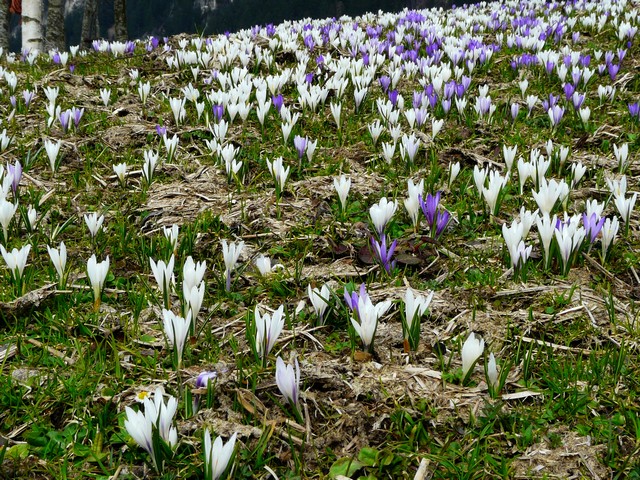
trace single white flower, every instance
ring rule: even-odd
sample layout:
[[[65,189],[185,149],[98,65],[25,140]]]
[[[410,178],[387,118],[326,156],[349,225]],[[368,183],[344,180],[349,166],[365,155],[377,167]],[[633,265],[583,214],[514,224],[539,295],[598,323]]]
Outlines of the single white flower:
[[[481,338],[476,338],[475,333],[471,332],[464,343],[461,351],[462,361],[462,375],[465,379],[470,369],[481,356],[484,349],[484,340]]]
[[[285,399],[293,408],[297,409],[298,407],[299,388],[300,378],[300,370],[297,358],[294,365],[286,364],[279,355],[276,361],[276,383],[281,393]]]
[[[219,435],[212,444],[211,437],[208,429],[205,429],[204,438],[205,470],[205,480],[218,480],[227,469],[234,452],[237,433],[233,434],[225,445]]]
[[[330,297],[330,291],[328,285],[324,284],[321,289],[317,288],[312,288],[311,285],[308,285],[308,295],[313,306],[315,312],[318,317],[318,325],[324,325],[324,315],[327,308]]]
[[[104,215],[98,216],[97,212],[92,212],[92,213],[84,215],[84,220],[90,233],[92,237],[95,237],[102,226],[104,219]]]
[[[256,329],[255,348],[258,355],[263,359],[263,363],[266,363],[266,359],[269,353],[275,344],[284,326],[285,317],[284,316],[284,308],[281,304],[276,311],[272,314],[267,313],[261,314],[257,305],[255,308],[255,325]]]

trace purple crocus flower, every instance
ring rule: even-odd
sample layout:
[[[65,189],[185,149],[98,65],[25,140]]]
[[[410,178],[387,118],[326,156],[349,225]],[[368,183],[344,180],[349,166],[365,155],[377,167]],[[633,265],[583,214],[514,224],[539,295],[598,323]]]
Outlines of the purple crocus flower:
[[[423,198],[422,195],[418,195],[419,204],[427,221],[427,223],[430,229],[434,229],[433,228],[435,224],[436,215],[440,200],[441,196],[441,192],[439,190],[435,195],[427,194],[426,202]]]
[[[23,171],[21,163],[18,161],[13,165],[7,163],[7,172],[11,175],[13,179],[11,184],[13,193],[15,197],[22,174]]]
[[[75,69],[75,65],[74,64],[70,64],[69,67],[70,74],[71,73],[73,73]]]
[[[448,224],[450,219],[450,213],[446,210],[443,212],[438,212],[436,222],[435,236],[433,237],[438,240],[439,238]]]
[[[11,95],[10,98],[10,102],[13,108],[16,108],[16,97],[13,95]]]
[[[369,297],[364,283],[362,283],[359,288],[359,291],[354,291],[349,293],[345,285],[344,292],[344,296],[345,302],[349,308],[354,314],[357,320],[358,318],[358,307],[359,299],[361,298],[366,300]]]
[[[388,96],[390,101],[395,108],[397,103],[399,93],[398,92],[398,91],[394,89],[394,90],[388,92]]]
[[[640,117],[640,104],[639,102],[635,102],[633,103],[629,103],[628,106],[629,112],[632,118],[636,119],[637,121]]]
[[[514,103],[511,104],[511,115],[514,122],[519,114],[520,106],[519,104],[514,102]]]
[[[381,264],[387,273],[390,273],[393,268],[395,268],[396,264],[392,257],[397,245],[397,240],[394,240],[387,249],[386,235],[382,233],[380,242],[376,241],[373,235],[370,240],[374,256]]]
[[[553,127],[557,126],[559,124],[563,117],[564,113],[564,108],[557,105],[555,105],[551,108],[549,108],[548,113],[552,126]]]
[[[305,82],[310,85],[313,82],[314,76],[313,72],[312,72],[305,74]]]
[[[196,388],[207,388],[209,381],[214,381],[217,377],[217,372],[213,371],[202,371],[198,376],[196,380]]]
[[[379,78],[379,82],[382,88],[385,93],[387,92],[390,86],[391,82],[391,80],[389,76],[384,75]]]
[[[212,107],[212,111],[215,121],[218,122],[221,120],[224,115],[224,105],[220,104],[214,104]]]
[[[56,64],[60,64],[61,62],[61,60],[59,52],[55,52],[52,58],[53,63]]]
[[[581,107],[585,99],[585,94],[581,94],[577,92],[574,92],[571,99],[575,110],[579,110]]]
[[[587,213],[583,213],[582,217],[582,221],[586,232],[586,235],[589,239],[591,244],[594,243],[597,236],[600,232],[604,224],[606,217],[599,218],[597,214],[593,212],[590,217],[587,217]]]
[[[79,109],[74,106],[70,111],[71,115],[73,119],[75,128],[77,129],[79,125],[81,119],[83,115],[85,110],[84,107]]]
[[[156,130],[157,134],[161,137],[167,134],[167,129],[165,126],[157,125],[156,126]]]
[[[280,94],[272,96],[272,102],[277,112],[278,112],[279,114],[281,109],[284,104],[284,99],[282,95],[283,94]]]
[[[303,156],[307,146],[307,138],[296,135],[294,138],[294,145],[298,153],[298,157],[300,161],[301,160]]]
[[[59,117],[59,121],[64,132],[68,131],[69,124],[71,117],[71,111],[69,110],[65,110],[60,113]]]
[[[608,71],[608,73],[612,82],[615,81],[615,80],[620,68],[620,65],[618,64],[609,63],[607,67]]]
[[[570,100],[572,96],[575,91],[575,86],[572,84],[567,82],[566,84],[565,82],[563,89],[567,100]]]

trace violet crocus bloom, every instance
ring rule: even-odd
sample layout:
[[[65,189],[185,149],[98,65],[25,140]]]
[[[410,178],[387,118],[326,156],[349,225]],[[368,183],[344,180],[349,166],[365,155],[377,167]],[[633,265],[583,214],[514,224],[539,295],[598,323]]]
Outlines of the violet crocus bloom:
[[[304,154],[307,147],[307,138],[296,135],[294,139],[294,145],[297,151],[299,160],[301,160]]]
[[[576,89],[574,85],[570,83],[565,83],[563,89],[567,100],[570,100],[572,96]]]
[[[23,170],[20,162],[16,161],[15,165],[7,164],[7,170],[10,176],[11,175],[13,180],[11,185],[14,196],[15,196],[18,188],[19,182],[20,182]]]
[[[312,72],[305,74],[305,82],[310,85],[313,83],[314,76],[313,72]]]
[[[26,107],[28,108],[35,95],[35,93],[31,91],[27,90],[24,90],[23,92],[23,96]]]
[[[374,256],[381,264],[387,273],[390,273],[393,268],[395,268],[396,262],[392,258],[394,252],[397,245],[397,240],[394,240],[387,249],[386,235],[382,233],[380,242],[376,241],[373,235],[370,240],[373,250]]]
[[[212,106],[212,111],[216,122],[220,121],[224,115],[224,105],[220,104],[216,104]]]
[[[608,73],[612,82],[615,81],[616,78],[620,68],[620,65],[618,64],[609,63],[607,67]]]
[[[280,94],[272,96],[272,102],[277,112],[278,112],[279,114],[281,109],[284,104],[284,99],[282,95],[283,94]]]
[[[518,116],[520,108],[520,105],[517,103],[512,103],[511,106],[511,112],[512,120],[515,121]]]
[[[428,225],[431,230],[435,226],[436,215],[440,200],[441,196],[441,192],[439,190],[435,195],[427,194],[426,202],[420,194],[418,197],[419,203],[425,217]]]
[[[590,215],[592,216],[587,216],[587,213],[583,213],[582,217],[582,221],[586,232],[586,235],[589,239],[591,244],[594,243],[596,238],[600,232],[604,224],[606,217],[599,218],[595,212]]]
[[[156,126],[156,131],[159,136],[162,137],[167,134],[167,129],[165,126],[157,125]]]
[[[443,212],[438,212],[436,220],[435,231],[435,239],[439,239],[439,238],[448,224],[450,219],[450,213],[446,210]]]
[[[71,112],[70,110],[66,110],[62,112],[61,112],[59,116],[59,121],[64,132],[68,131],[69,124],[71,117]]]
[[[640,117],[640,104],[639,102],[635,102],[633,103],[629,103],[628,106],[629,112],[632,118],[638,120]]]
[[[389,100],[394,107],[396,107],[398,99],[398,96],[399,94],[397,90],[393,90],[388,93]]]
[[[13,95],[11,95],[10,98],[10,102],[13,108],[17,107],[16,106],[16,97]]]
[[[390,86],[391,82],[391,80],[389,76],[384,75],[379,78],[379,82],[382,88],[385,93],[387,92]]]
[[[84,113],[85,109],[83,108],[78,109],[74,106],[70,111],[73,118],[75,128],[78,128],[81,119]]]
[[[554,107],[549,108],[548,113],[552,126],[553,127],[557,126],[559,124],[563,117],[564,113],[564,108],[557,105],[552,106]]]
[[[209,382],[215,380],[217,377],[217,372],[213,371],[202,371],[198,376],[196,380],[196,388],[207,388]]]
[[[344,296],[345,302],[356,318],[359,316],[358,311],[358,305],[360,298],[364,301],[369,298],[366,288],[365,284],[363,282],[360,286],[358,291],[354,291],[349,293],[345,285],[344,290]]]

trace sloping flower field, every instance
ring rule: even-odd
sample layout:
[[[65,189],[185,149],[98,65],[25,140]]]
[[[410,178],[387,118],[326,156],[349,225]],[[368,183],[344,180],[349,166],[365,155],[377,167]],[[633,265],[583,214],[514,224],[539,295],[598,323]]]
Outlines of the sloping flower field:
[[[96,41],[91,51],[2,53],[0,63],[0,446],[0,478],[104,479],[181,478],[337,479],[632,478],[640,477],[639,239],[637,210],[640,95],[637,3],[610,0],[566,2],[495,2],[454,8],[287,22],[214,37],[151,38],[125,44]]]

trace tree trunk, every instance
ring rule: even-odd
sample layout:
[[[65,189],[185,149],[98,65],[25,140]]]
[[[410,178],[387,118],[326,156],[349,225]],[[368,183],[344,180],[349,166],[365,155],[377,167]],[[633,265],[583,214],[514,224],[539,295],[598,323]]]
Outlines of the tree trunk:
[[[117,41],[124,42],[128,40],[128,34],[126,14],[126,0],[114,0],[114,12],[115,34],[115,38]]]
[[[41,0],[24,0],[22,7],[22,50],[43,52],[44,48],[43,42],[42,21],[43,5]]]
[[[0,47],[4,49],[5,52],[7,52],[9,48],[9,13],[8,9],[9,7],[8,2],[4,1],[0,1]]]
[[[92,40],[97,37],[97,29],[95,28],[97,25],[97,0],[85,0],[85,4],[84,9],[82,22],[81,39],[82,46],[87,49],[91,47]]]
[[[60,51],[64,51],[66,47],[64,21],[64,0],[48,0],[47,20],[46,29],[46,40],[47,48],[51,48]]]

